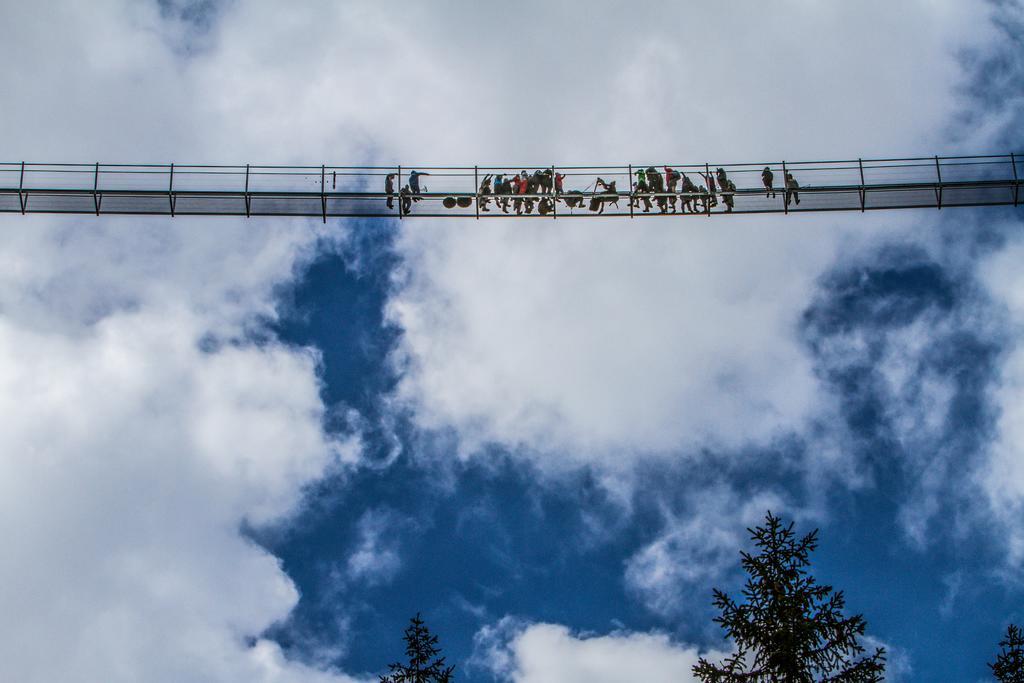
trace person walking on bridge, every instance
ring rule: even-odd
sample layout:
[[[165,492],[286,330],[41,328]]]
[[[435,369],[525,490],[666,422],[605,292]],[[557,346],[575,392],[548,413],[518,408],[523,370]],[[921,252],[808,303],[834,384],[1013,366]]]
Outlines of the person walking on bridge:
[[[413,201],[420,201],[421,197],[417,196],[421,193],[420,182],[420,176],[425,175],[429,175],[429,173],[419,172],[414,170],[410,174],[409,187],[414,196],[413,197]]]
[[[660,213],[667,213],[667,198],[664,196],[665,190],[664,180],[661,174],[655,167],[652,166],[647,168],[647,179],[649,190],[655,197],[655,201],[659,207]]]
[[[705,181],[707,185],[707,199],[705,205],[705,211],[717,206],[718,202],[716,194],[717,190],[715,175],[710,173],[707,174],[698,172],[698,173]]]
[[[385,178],[385,192],[387,196],[387,200],[386,201],[388,209],[394,209],[394,196],[395,190],[394,183],[396,175],[395,173],[388,173]]]
[[[528,174],[526,170],[522,170],[520,174],[514,176],[512,183],[512,191],[514,195],[522,195],[526,194],[528,187]],[[514,209],[517,215],[521,215],[522,211],[523,199],[517,197],[513,201]]]
[[[698,210],[698,200],[704,204],[702,211],[707,211],[707,191],[702,184],[699,189],[690,178],[685,173],[681,173],[681,180],[680,212],[685,213],[689,211],[695,214]]]
[[[800,204],[799,193],[800,186],[791,173],[787,172],[785,175],[785,206],[789,208],[791,201],[795,201],[796,206]]]
[[[728,179],[726,171],[723,167],[718,167],[715,173],[719,190],[721,192],[725,192],[728,188]]]
[[[408,183],[401,188],[399,195],[400,195],[400,206],[402,214],[407,215],[410,213],[412,204],[412,196]]]
[[[652,206],[648,196],[649,188],[647,180],[647,172],[644,168],[640,168],[635,172],[637,178],[633,196],[631,199],[631,204],[634,208],[638,208],[638,198],[642,198],[644,205],[644,212],[649,212]]]
[[[776,196],[773,186],[774,175],[770,168],[766,166],[761,173],[762,181],[766,191],[766,198],[772,197]]]
[[[488,207],[490,201],[489,197],[492,193],[491,183],[492,175],[488,173],[483,179],[478,190],[478,206],[481,211],[487,212],[491,211]]]
[[[670,167],[664,166],[666,183],[666,191],[671,194],[668,198],[672,213],[676,213],[676,196],[677,186],[681,178],[680,172]]]
[[[618,206],[618,194],[615,181],[606,182],[602,178],[598,177],[595,182],[593,194],[590,201],[590,211],[596,211],[600,214],[603,214],[606,203],[612,203]]]
[[[507,214],[509,211],[509,201],[508,196],[511,192],[510,181],[502,174],[498,174],[494,180],[494,193],[498,195],[497,204],[502,210],[502,212]]]
[[[732,212],[734,208],[735,194],[737,189],[733,181],[726,177],[721,187],[722,199],[726,206],[726,212]]]

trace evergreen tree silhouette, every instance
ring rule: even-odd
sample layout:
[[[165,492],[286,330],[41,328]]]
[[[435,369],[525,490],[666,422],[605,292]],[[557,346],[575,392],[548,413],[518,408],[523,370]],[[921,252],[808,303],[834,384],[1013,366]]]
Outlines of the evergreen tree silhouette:
[[[453,672],[454,666],[445,667],[445,658],[439,656],[441,650],[438,646],[438,636],[431,634],[418,613],[411,620],[404,634],[408,664],[393,663],[389,665],[390,675],[380,676],[380,683],[448,683],[454,679]]]
[[[693,668],[694,676],[705,683],[875,683],[882,680],[885,666],[884,649],[878,648],[872,656],[861,656],[865,650],[858,642],[867,625],[861,614],[847,618],[842,615],[845,601],[842,591],[834,592],[831,586],[819,585],[809,573],[809,556],[817,547],[817,529],[798,540],[790,523],[787,527],[769,511],[764,526],[748,531],[760,552],[754,555],[741,551],[742,565],[748,576],[743,592],[744,603],[738,603],[718,589],[714,589],[714,604],[722,614],[714,619],[735,643],[736,653],[717,666],[702,658]]]
[[[1001,650],[995,662],[988,665],[996,679],[1002,683],[1024,683],[1024,634],[1019,626],[1009,624],[1004,639],[999,643]]]

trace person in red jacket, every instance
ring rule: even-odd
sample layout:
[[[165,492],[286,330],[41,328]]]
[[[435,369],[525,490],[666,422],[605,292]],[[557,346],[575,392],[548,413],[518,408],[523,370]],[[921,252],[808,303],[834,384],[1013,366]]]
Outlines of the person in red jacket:
[[[528,186],[528,174],[524,169],[520,174],[514,177],[513,184],[513,193],[517,195],[525,194]],[[523,200],[518,198],[514,199],[514,207],[517,214],[521,214]]]
[[[677,185],[681,177],[680,172],[667,166],[665,167],[666,191],[672,195],[668,198],[672,213],[675,213],[676,209],[676,198],[675,194]]]

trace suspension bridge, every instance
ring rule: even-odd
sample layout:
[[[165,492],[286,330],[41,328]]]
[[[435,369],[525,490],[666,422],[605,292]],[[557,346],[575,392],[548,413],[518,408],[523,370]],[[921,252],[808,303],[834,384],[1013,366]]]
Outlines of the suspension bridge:
[[[0,213],[265,217],[280,216],[327,218],[537,218],[690,216],[927,208],[936,209],[973,206],[1019,206],[1024,163],[1021,154],[715,164],[631,164],[623,166],[460,167],[306,166],[137,164],[93,164],[0,163]],[[519,176],[524,172],[560,176],[561,192],[552,184],[523,194],[497,195],[483,180]],[[637,183],[637,171],[654,168],[661,179],[648,188]],[[694,184],[667,182],[667,167],[682,174]],[[708,182],[721,169],[730,182],[712,189]],[[798,195],[788,197],[784,179],[790,176],[799,184]],[[774,191],[766,190],[761,172],[767,167],[774,175]]]

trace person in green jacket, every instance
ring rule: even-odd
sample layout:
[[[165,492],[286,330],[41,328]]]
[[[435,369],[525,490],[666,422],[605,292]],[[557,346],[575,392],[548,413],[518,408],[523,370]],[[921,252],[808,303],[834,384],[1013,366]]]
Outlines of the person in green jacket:
[[[647,171],[641,168],[636,171],[637,180],[634,189],[634,194],[631,200],[631,204],[634,208],[638,208],[638,197],[644,201],[644,212],[649,212],[651,208],[651,204],[650,200],[646,195],[649,191],[647,179]]]

